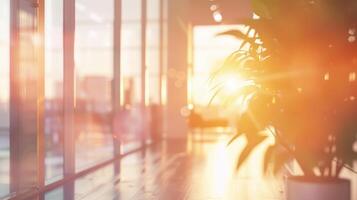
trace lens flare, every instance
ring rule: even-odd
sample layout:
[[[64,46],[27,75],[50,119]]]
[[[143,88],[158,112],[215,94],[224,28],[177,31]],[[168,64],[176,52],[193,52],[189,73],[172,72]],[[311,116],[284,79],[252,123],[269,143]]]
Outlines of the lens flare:
[[[242,79],[241,77],[236,76],[232,76],[230,77],[226,77],[224,81],[224,87],[223,87],[226,93],[231,94],[237,92],[244,87],[249,85],[252,84],[252,81]]]

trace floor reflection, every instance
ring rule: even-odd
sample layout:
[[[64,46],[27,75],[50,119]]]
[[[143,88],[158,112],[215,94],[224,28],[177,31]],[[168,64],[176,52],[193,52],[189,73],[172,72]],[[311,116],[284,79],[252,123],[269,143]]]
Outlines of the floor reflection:
[[[9,183],[10,179],[9,175],[10,157],[9,153],[10,149],[9,142],[9,132],[8,128],[4,128],[0,127],[0,197],[7,195],[9,192]]]
[[[262,154],[268,143],[263,144],[254,152],[252,156],[238,173],[235,169],[237,156],[245,143],[245,138],[238,139],[233,146],[226,147],[227,140],[231,136],[224,134],[204,134],[200,136],[194,135],[189,137],[188,140],[168,140],[156,145],[151,146],[144,151],[134,153],[122,159],[120,163],[120,173],[116,173],[112,165],[107,166],[91,174],[77,180],[72,184],[73,190],[70,198],[68,194],[69,189],[60,188],[46,194],[45,199],[84,199],[88,200],[105,199],[140,200],[155,200],[159,199],[166,200],[234,200],[238,199],[247,200],[284,200],[284,182],[282,178],[264,177],[261,172]],[[356,200],[355,194],[353,200]]]

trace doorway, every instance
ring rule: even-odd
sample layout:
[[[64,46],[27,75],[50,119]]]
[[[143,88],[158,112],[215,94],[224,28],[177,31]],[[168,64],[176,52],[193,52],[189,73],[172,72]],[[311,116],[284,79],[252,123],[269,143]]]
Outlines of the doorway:
[[[214,74],[221,66],[228,56],[239,48],[242,42],[242,41],[231,36],[218,36],[219,33],[234,29],[244,30],[244,25],[209,25],[207,26],[197,26],[193,27],[193,51],[192,49],[193,57],[193,65],[190,83],[191,101],[190,106],[194,108],[196,112],[200,114],[204,118],[229,118],[236,107],[232,106],[226,106],[222,109],[226,97],[221,93],[225,92],[219,92],[216,96],[215,84],[214,80],[215,78]],[[227,82],[222,89],[228,92],[234,92],[236,85],[239,84],[236,80],[227,78]]]

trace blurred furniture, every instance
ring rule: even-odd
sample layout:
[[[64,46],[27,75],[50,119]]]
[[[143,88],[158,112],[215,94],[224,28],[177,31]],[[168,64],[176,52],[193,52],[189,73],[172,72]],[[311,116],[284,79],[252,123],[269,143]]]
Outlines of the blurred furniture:
[[[191,130],[194,129],[200,129],[213,128],[224,127],[228,127],[229,124],[227,119],[221,118],[208,119],[204,119],[201,115],[192,110],[189,115],[188,118],[188,125]]]

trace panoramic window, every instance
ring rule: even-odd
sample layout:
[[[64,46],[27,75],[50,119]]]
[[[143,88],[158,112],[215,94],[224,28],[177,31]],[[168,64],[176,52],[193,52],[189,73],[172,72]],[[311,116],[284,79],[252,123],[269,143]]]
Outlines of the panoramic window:
[[[160,103],[160,0],[148,0],[147,5],[147,12],[146,35],[146,64],[148,76],[148,81],[146,86],[148,95],[146,102],[156,105]]]
[[[141,50],[142,46],[141,41],[141,0],[123,0],[122,5],[121,48],[121,84],[122,82],[121,91],[121,101],[122,105],[125,109],[121,114],[120,122],[121,124],[120,137],[122,142],[124,143],[123,148],[123,153],[139,146],[141,143],[137,141],[141,138],[141,130],[139,125],[135,126],[132,126],[133,122],[137,124],[142,123],[142,103],[144,100],[142,93],[142,75]]]
[[[46,167],[46,182],[48,183],[63,178],[63,132],[64,128],[63,111],[63,35],[63,1],[53,0],[47,0],[45,6],[45,106],[45,117],[44,121],[45,127],[45,139],[46,155],[45,161]]]
[[[113,154],[113,147],[111,129],[112,96],[111,91],[111,85],[113,78],[113,31],[114,9],[114,0],[105,0],[101,1],[93,0],[76,0],[76,13],[75,54],[76,77],[75,92],[76,97],[75,110],[75,127],[76,149],[76,169],[78,170],[92,166],[100,161],[112,158]]]

